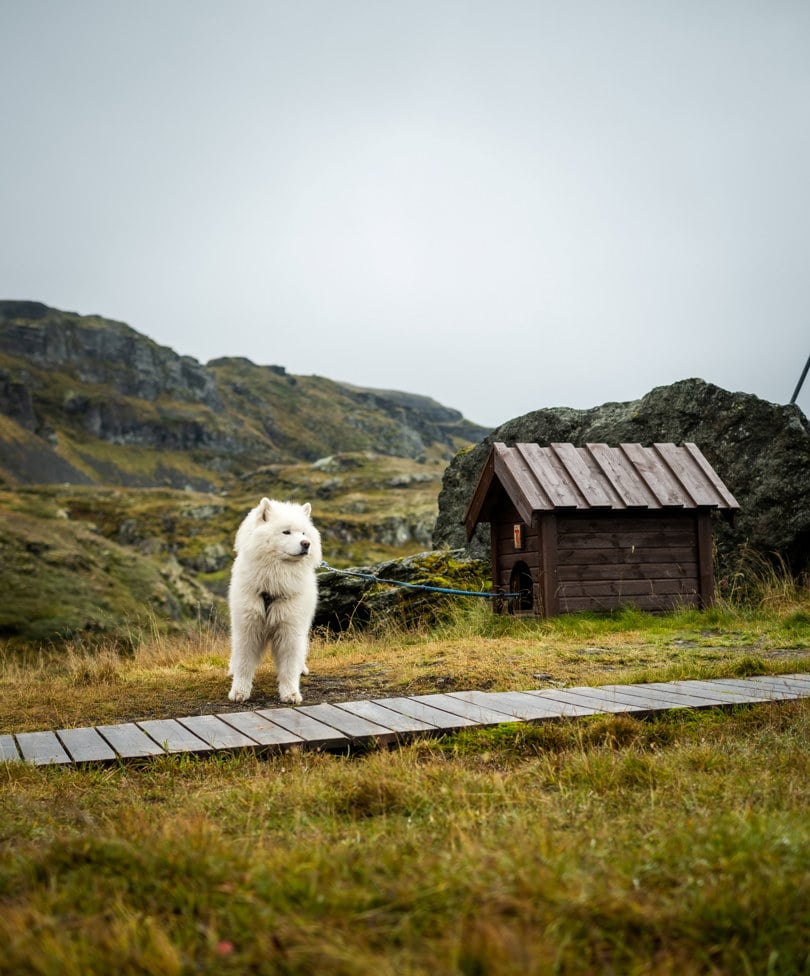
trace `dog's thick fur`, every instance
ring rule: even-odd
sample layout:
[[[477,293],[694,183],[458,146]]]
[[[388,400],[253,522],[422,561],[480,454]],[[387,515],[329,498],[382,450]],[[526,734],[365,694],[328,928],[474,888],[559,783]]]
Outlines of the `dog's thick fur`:
[[[310,630],[317,603],[317,583],[315,571],[322,559],[320,536],[310,519],[311,506],[263,499],[246,517],[238,529],[234,545],[236,556],[232,570],[229,592],[231,631],[231,654],[229,672],[233,679],[229,695],[230,701],[244,701],[250,697],[255,673],[269,641],[277,674],[280,702],[301,704],[300,675],[309,673],[306,664]]]

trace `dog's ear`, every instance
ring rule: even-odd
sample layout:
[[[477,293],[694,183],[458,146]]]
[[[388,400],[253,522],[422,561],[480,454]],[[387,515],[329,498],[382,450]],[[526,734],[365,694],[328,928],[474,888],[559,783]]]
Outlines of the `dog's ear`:
[[[305,515],[309,517],[311,513],[311,504],[307,502],[301,506]]]
[[[263,497],[258,507],[257,516],[258,520],[267,521],[269,517],[269,513],[272,503],[267,497]]]

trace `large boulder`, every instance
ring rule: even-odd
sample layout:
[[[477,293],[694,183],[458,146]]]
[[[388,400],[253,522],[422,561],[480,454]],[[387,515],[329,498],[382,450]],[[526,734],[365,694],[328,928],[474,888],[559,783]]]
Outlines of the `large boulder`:
[[[561,408],[539,410],[503,424],[472,449],[455,455],[445,472],[433,538],[434,547],[466,547],[472,556],[483,558],[489,555],[489,526],[480,526],[468,546],[462,520],[480,472],[493,442],[572,443],[579,447],[589,443],[696,443],[742,506],[734,529],[717,519],[716,536],[721,567],[729,569],[746,545],[768,557],[778,553],[796,573],[810,569],[810,424],[798,406],[768,403],[751,394],[729,392],[697,378],[654,389],[638,401],[611,403],[585,410]]]

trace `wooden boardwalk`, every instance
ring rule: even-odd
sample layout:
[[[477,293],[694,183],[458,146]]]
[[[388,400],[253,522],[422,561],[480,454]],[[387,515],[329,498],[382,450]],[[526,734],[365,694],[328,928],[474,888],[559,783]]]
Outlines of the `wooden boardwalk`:
[[[66,765],[115,762],[172,754],[210,754],[219,751],[309,749],[344,751],[370,745],[385,745],[472,728],[519,722],[538,722],[609,713],[647,714],[681,708],[699,709],[810,698],[810,673],[761,677],[551,689],[523,692],[458,692],[244,711],[79,728],[0,735],[0,761]]]

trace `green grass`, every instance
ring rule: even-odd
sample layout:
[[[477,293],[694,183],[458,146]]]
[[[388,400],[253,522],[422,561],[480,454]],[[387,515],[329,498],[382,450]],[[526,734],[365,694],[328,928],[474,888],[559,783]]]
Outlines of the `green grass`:
[[[810,701],[695,712],[678,711],[643,720],[618,715],[482,729],[390,749],[342,755],[299,753],[161,759],[102,768],[0,766],[0,974],[325,974],[624,974],[809,973],[810,835]],[[798,585],[781,597],[655,617],[636,613],[536,621],[496,618],[476,601],[461,601],[455,617],[434,628],[404,628],[315,640],[305,701],[336,685],[331,700],[462,687],[515,688],[640,680],[647,678],[810,671],[810,593]],[[0,657],[1,731],[220,709],[225,703],[227,643],[215,630],[202,627],[183,640],[157,633],[123,656],[113,644],[92,654],[68,646],[33,655]],[[257,681],[258,694],[274,693],[273,672],[264,667]]]

